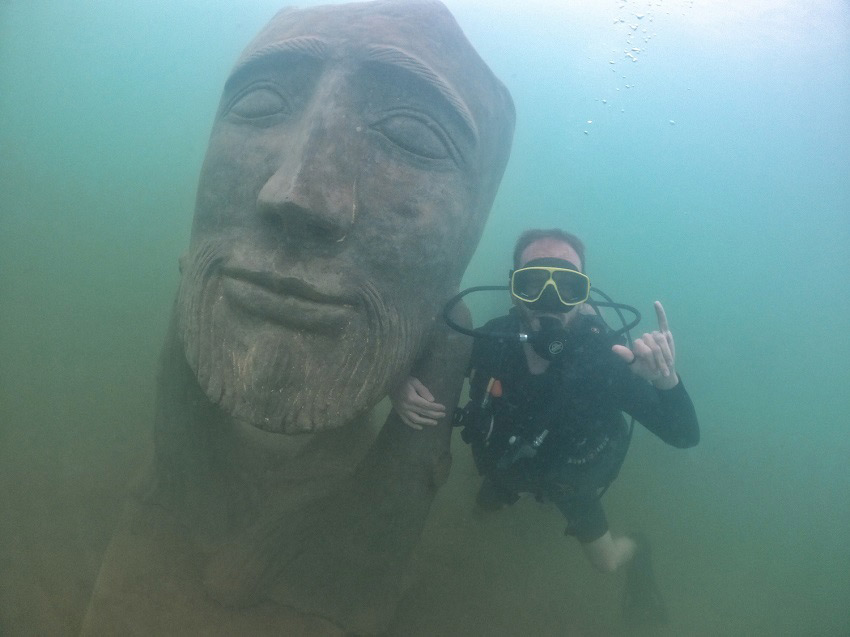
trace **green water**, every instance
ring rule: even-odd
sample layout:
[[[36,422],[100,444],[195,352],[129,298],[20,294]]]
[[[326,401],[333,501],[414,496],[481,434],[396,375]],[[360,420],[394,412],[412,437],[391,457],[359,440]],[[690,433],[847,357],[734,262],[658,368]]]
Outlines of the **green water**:
[[[644,312],[646,328],[654,327],[652,300],[663,300],[677,341],[680,371],[700,413],[704,439],[695,450],[673,451],[640,429],[620,478],[604,499],[614,532],[641,527],[655,540],[658,576],[671,610],[670,635],[850,635],[850,469],[850,335],[850,122],[850,7],[841,0],[730,2],[457,2],[448,3],[472,42],[515,96],[518,124],[512,157],[483,239],[466,277],[467,284],[501,283],[515,235],[528,226],[561,226],[584,237],[593,284]],[[128,481],[150,451],[154,374],[177,277],[177,258],[187,244],[196,182],[221,86],[236,55],[281,3],[267,1],[80,2],[0,1],[0,634],[75,634]],[[475,520],[470,511],[477,477],[459,440],[452,477],[438,496],[417,561],[422,581],[400,613],[398,635],[618,635],[620,579],[594,573],[562,531],[558,511],[526,500],[492,520]],[[494,298],[472,304],[479,323],[501,309]]]

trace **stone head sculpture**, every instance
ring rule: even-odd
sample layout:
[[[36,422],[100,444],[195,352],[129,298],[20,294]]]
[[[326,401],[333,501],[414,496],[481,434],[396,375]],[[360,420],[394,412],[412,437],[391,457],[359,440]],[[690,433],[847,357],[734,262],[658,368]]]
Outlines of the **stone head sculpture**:
[[[177,310],[179,331],[188,361],[207,397],[236,419],[270,432],[298,433],[339,427],[374,405],[419,356],[442,303],[456,289],[478,241],[508,157],[514,117],[510,96],[469,44],[449,12],[439,2],[377,2],[280,11],[249,45],[227,79],[200,179],[190,249],[184,260]]]
[[[444,301],[455,291],[478,241],[509,154],[515,114],[509,94],[474,51],[447,10],[440,2],[377,2],[280,11],[248,47],[227,79],[200,179],[190,248],[181,261],[182,278],[160,372],[155,431],[156,455],[111,544],[87,612],[84,634],[103,634],[220,631],[223,625],[251,634],[269,618],[254,605],[273,601],[277,627],[306,635],[301,624],[287,625],[288,608],[360,633],[384,631],[401,593],[401,575],[424,525],[431,502],[450,465],[451,423],[414,433],[391,412],[379,434],[356,423],[412,366],[445,405],[458,402],[469,344],[436,321]]]

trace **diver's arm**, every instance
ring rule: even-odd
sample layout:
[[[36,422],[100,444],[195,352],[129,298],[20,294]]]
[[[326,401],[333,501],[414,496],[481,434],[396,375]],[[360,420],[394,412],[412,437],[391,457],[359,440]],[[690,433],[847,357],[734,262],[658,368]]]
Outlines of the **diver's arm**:
[[[446,414],[446,407],[434,398],[430,389],[415,376],[408,376],[391,391],[389,395],[393,408],[405,424],[414,429],[421,430],[423,426],[435,426]],[[489,369],[493,367],[491,358],[498,355],[491,341],[487,339],[474,339],[465,375],[470,379],[469,398],[473,401],[481,401],[489,388],[487,383],[492,379],[480,368]],[[457,322],[463,321],[472,324],[465,304],[461,303],[452,312],[458,316]],[[493,324],[504,322],[507,317],[491,320],[484,326],[484,330],[490,329]]]
[[[405,425],[416,430],[422,430],[424,426],[432,428],[446,421],[446,404],[453,410],[457,405],[464,379],[469,371],[470,352],[473,346],[472,339],[457,332],[440,320],[435,326],[435,339],[431,348],[415,363],[410,375],[402,379],[389,393],[394,412]],[[461,301],[452,308],[451,317],[455,323],[467,328],[471,327],[471,316],[465,304]]]
[[[611,349],[627,367],[627,373],[620,368],[622,391],[618,400],[620,408],[627,412],[667,443],[682,448],[694,446],[699,442],[699,426],[693,404],[676,371],[675,342],[671,333],[665,311],[661,303],[656,300],[655,307],[659,330],[644,334],[633,342],[631,349],[621,345],[614,345]]]
[[[633,417],[645,427],[668,444],[681,448],[693,447],[699,442],[700,434],[698,421],[693,403],[681,380],[670,389],[660,389],[631,373],[621,366],[617,374],[620,378],[615,382],[617,395],[617,407]]]
[[[679,375],[675,375],[675,384],[668,388],[659,387],[657,382],[651,382],[634,372],[631,366],[623,362],[622,358],[611,354],[610,361],[612,378],[610,387],[613,391],[617,408],[632,416],[666,443],[676,447],[684,448],[696,445],[700,437],[698,421],[693,403]],[[656,381],[666,377],[659,377]]]
[[[390,399],[393,407],[403,422],[412,428],[418,430],[425,426],[436,426],[441,418],[445,417],[446,411],[444,405],[436,402],[434,397],[428,388],[416,377],[408,376],[396,387],[390,392]]]
[[[686,448],[696,446],[700,439],[700,431],[694,404],[680,379],[672,388],[668,389],[653,388],[657,398],[651,410],[641,416],[636,415],[637,420],[668,444],[680,448]]]

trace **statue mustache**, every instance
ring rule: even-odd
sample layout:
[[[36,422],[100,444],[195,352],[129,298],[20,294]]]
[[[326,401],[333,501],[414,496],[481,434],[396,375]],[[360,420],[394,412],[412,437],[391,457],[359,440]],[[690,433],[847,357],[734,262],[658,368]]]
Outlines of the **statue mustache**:
[[[199,310],[198,303],[202,302],[195,292],[205,288],[214,279],[223,275],[250,281],[273,293],[283,296],[291,294],[319,302],[337,303],[355,307],[366,315],[369,321],[381,321],[388,308],[378,288],[370,281],[360,281],[343,290],[335,289],[327,290],[311,281],[283,273],[232,266],[228,246],[231,242],[224,240],[207,240],[193,249],[181,263],[185,262],[187,267],[181,267],[182,277],[178,298],[180,305],[191,314]]]
[[[210,241],[197,245],[186,261],[178,297],[180,328],[186,357],[208,397],[233,415],[267,431],[292,433],[338,427],[358,413],[366,412],[382,397],[393,375],[411,366],[424,330],[416,321],[416,316],[402,304],[386,302],[386,297],[371,281],[359,282],[346,292],[359,316],[343,329],[332,333],[294,330],[266,330],[246,338],[232,337],[227,320],[215,309],[221,298],[220,274],[230,255],[226,241]]]

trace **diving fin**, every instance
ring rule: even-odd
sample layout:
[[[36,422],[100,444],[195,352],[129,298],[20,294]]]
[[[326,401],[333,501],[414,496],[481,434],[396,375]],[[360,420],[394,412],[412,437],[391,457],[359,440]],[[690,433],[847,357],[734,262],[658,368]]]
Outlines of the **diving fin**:
[[[625,621],[634,626],[645,626],[667,622],[667,610],[654,576],[651,560],[651,550],[649,542],[645,535],[640,532],[631,534],[637,545],[635,554],[627,569],[622,611]]]

